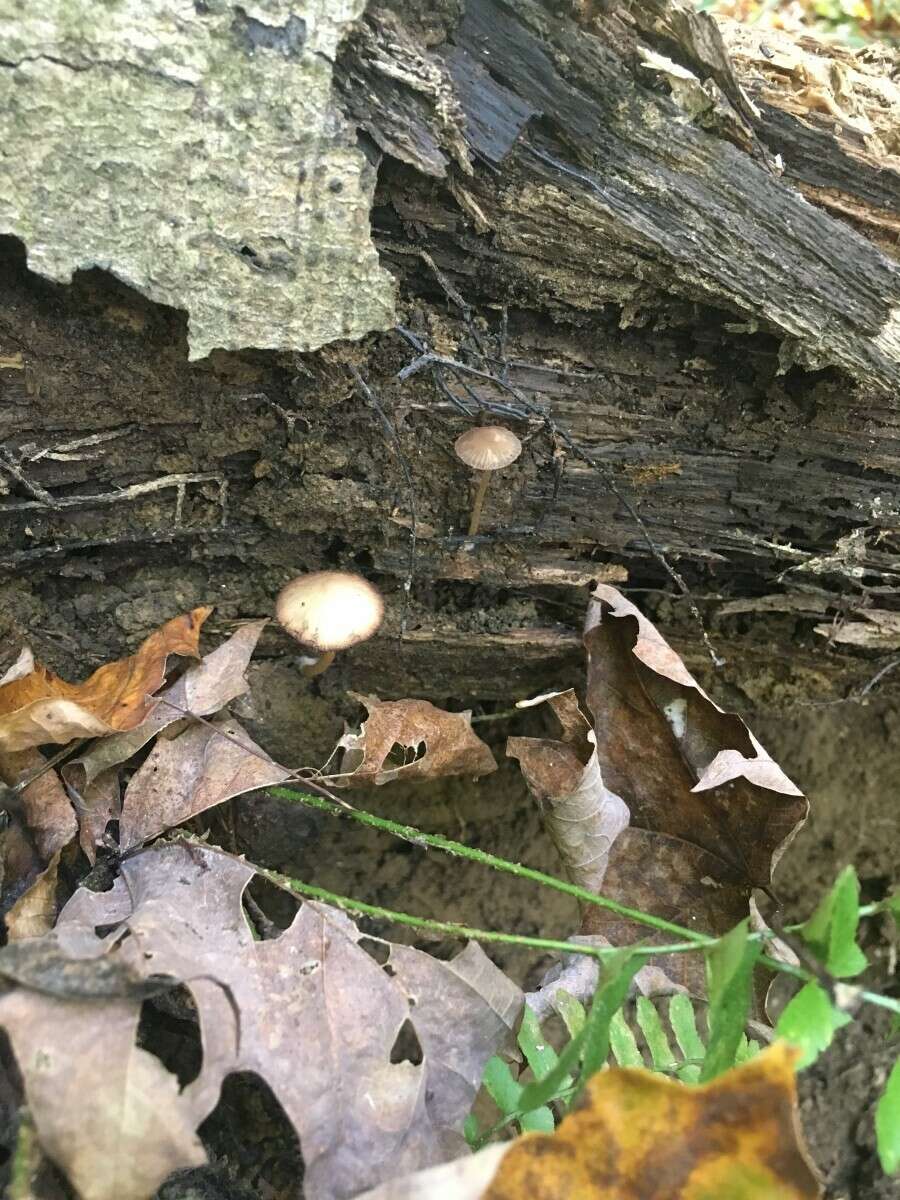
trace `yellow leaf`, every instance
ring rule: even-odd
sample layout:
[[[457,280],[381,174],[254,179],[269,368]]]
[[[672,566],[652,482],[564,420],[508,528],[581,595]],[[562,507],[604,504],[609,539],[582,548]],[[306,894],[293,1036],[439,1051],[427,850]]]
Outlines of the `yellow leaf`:
[[[597,1074],[588,1082],[582,1107],[565,1118],[555,1134],[526,1134],[510,1147],[484,1195],[484,1200],[701,1200],[810,1200],[820,1195],[820,1187],[797,1135],[794,1067],[798,1053],[784,1042],[703,1087],[691,1087],[639,1069],[608,1069]]]
[[[198,607],[189,613],[172,619],[151,634],[133,656],[100,667],[82,684],[69,684],[42,665],[35,665],[34,669],[0,686],[0,750],[16,751],[51,742],[63,743],[77,737],[96,736],[132,728],[143,720],[155,703],[149,698],[160,686],[165,678],[166,662],[170,653],[197,657],[200,627],[212,610],[208,607]]]

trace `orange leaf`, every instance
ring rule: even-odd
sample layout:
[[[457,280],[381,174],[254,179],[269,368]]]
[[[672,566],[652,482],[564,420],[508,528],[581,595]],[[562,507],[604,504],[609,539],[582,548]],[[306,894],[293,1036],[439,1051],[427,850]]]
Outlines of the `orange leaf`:
[[[684,1200],[810,1200],[820,1195],[819,1185],[797,1135],[794,1066],[798,1052],[780,1042],[755,1058],[704,1087],[690,1087],[644,1070],[611,1068],[595,1075],[587,1085],[583,1106],[566,1117],[555,1134],[531,1134],[518,1139],[505,1155],[483,1200],[641,1200],[648,1197]]]
[[[47,668],[37,664],[29,673],[0,686],[0,750],[14,751],[52,742],[64,743],[78,737],[92,737],[133,728],[145,718],[154,705],[151,695],[160,687],[165,677],[167,657],[173,653],[197,658],[200,627],[213,609],[203,606],[167,622],[148,637],[133,656],[99,667],[84,683],[71,684],[61,679]]]

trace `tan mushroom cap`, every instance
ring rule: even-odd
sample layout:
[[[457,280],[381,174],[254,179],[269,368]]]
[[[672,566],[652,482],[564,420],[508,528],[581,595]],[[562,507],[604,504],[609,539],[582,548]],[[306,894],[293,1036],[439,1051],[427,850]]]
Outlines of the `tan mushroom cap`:
[[[360,575],[339,571],[322,571],[301,576],[288,583],[278,595],[276,603],[276,619],[298,641],[309,647],[323,652],[342,650],[368,639],[379,628],[383,615],[383,601],[376,588]]]
[[[498,470],[508,466],[518,458],[522,450],[521,440],[512,431],[500,426],[478,426],[469,430],[458,438],[455,443],[455,451],[459,459],[466,465],[475,470],[486,471]]]

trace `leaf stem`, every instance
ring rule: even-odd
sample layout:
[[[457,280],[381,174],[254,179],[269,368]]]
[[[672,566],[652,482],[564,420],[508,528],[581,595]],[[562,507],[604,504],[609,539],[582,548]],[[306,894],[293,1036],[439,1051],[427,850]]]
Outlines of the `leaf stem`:
[[[410,843],[437,849],[543,885],[572,896],[582,902],[595,905],[646,926],[671,935],[698,948],[713,944],[717,939],[625,905],[550,875],[452,840],[441,835],[425,833],[415,827],[401,824],[358,809],[346,810],[324,798],[284,787],[269,787],[267,793],[287,799],[382,830]]]

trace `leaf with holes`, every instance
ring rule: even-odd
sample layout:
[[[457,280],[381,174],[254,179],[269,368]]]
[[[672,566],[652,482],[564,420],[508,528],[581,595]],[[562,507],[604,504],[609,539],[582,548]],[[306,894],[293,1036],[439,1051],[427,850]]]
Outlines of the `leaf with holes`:
[[[774,863],[807,814],[807,802],[737,716],[724,712],[709,699],[652,624],[616,590],[604,584],[596,586],[587,616],[584,641],[588,656],[586,698],[590,720],[576,713],[571,692],[550,701],[563,729],[561,740],[511,738],[508,752],[519,759],[530,789],[546,809],[548,824],[572,878],[614,900],[704,932],[724,934],[747,915],[752,889],[768,885]],[[602,935],[617,946],[666,940],[666,936],[591,904],[583,907],[582,933]],[[672,981],[695,995],[704,995],[706,983],[702,960],[696,955],[673,955],[660,961]],[[558,820],[575,824],[576,837],[565,838],[553,827]]]
[[[0,1025],[7,1031],[23,1081],[26,1099],[43,1151],[66,1173],[82,1200],[146,1200],[173,1170],[202,1165],[206,1160],[189,1108],[179,1090],[178,1081],[155,1056],[135,1044],[141,1007],[136,999],[65,999],[20,987],[0,997]]]
[[[375,697],[349,693],[367,708],[369,714],[359,733],[347,732],[339,741],[338,748],[343,751],[339,774],[328,779],[333,786],[350,787],[380,785],[396,780],[426,780],[453,775],[464,775],[475,778],[496,770],[497,765],[489,749],[471,730],[471,712],[449,713],[423,700],[382,701]],[[401,749],[402,761],[391,761],[396,746]]]
[[[303,903],[289,927],[275,939],[256,941],[242,913],[242,896],[255,870],[243,861],[203,847],[170,844],[140,853],[122,862],[122,884],[105,893],[77,892],[61,915],[55,938],[91,963],[122,959],[146,977],[162,974],[184,983],[191,991],[201,1027],[204,1055],[199,1075],[182,1093],[194,1124],[200,1124],[217,1105],[223,1080],[234,1071],[253,1071],[266,1081],[299,1134],[306,1172],[304,1186],[308,1200],[348,1197],[377,1180],[456,1157],[466,1151],[463,1129],[488,1060],[511,1038],[523,996],[474,943],[447,963],[410,947],[380,942],[388,957],[383,966],[363,946],[370,944],[346,915],[323,904]],[[113,927],[101,942],[94,933],[97,926]]]
[[[129,730],[142,722],[154,707],[153,695],[164,681],[167,661],[170,655],[197,657],[200,628],[212,610],[208,607],[198,607],[189,613],[172,619],[151,634],[133,656],[100,666],[87,680],[79,684],[68,683],[40,664],[0,686],[0,750],[17,751],[48,743],[64,743],[76,738],[102,736],[116,731]]]

